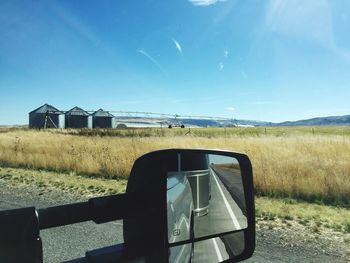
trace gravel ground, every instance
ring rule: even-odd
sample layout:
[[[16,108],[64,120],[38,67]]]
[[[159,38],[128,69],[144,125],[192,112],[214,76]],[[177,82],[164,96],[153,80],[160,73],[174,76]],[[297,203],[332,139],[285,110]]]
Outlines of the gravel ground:
[[[258,224],[257,231],[256,248],[253,257],[245,261],[250,263],[265,262],[318,262],[334,262],[341,263],[350,262],[350,244],[345,242],[340,238],[333,235],[318,234],[312,233],[303,227],[296,223],[292,223],[292,226],[285,228],[279,227],[280,223],[276,221],[274,229],[271,229],[271,223],[267,226],[261,222]]]

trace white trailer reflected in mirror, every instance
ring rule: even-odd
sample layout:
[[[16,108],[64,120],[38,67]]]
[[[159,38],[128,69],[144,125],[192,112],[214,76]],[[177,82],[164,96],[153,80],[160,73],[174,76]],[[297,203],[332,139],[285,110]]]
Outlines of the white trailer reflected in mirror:
[[[191,153],[190,155],[185,153],[180,153],[173,156],[169,163],[167,181],[167,202],[168,236],[169,244],[205,237],[213,235],[217,235],[247,228],[248,224],[246,214],[244,190],[239,162],[234,158],[223,155],[200,153]],[[233,253],[232,248],[228,251],[223,238],[216,237],[208,240],[171,247],[170,253],[169,262],[187,262],[190,257],[195,262],[211,262],[209,259],[209,254],[214,255],[220,249],[222,255],[228,255]],[[236,249],[244,251],[244,235],[241,233],[236,233],[235,239]],[[223,256],[223,260],[229,257]],[[206,257],[209,261],[203,261]],[[201,259],[197,258],[200,254]]]

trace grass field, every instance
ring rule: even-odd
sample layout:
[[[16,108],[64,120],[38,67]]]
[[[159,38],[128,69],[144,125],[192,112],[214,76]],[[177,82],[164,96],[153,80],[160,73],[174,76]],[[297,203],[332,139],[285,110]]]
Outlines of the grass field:
[[[183,148],[215,148],[242,152],[247,154],[252,160],[256,193],[260,196],[300,199],[309,202],[350,207],[350,127],[270,127],[244,128],[225,128],[191,129],[191,133],[186,135],[189,129],[136,129],[114,130],[49,130],[43,131],[16,129],[0,129],[0,162],[2,167],[18,167],[75,174],[106,179],[112,178],[127,179],[132,164],[136,158],[147,152],[158,149],[178,147]]]

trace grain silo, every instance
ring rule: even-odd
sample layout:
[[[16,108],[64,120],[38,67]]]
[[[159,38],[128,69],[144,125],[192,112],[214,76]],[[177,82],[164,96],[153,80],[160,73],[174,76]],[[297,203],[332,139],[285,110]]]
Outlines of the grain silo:
[[[65,127],[68,128],[91,128],[91,125],[89,125],[91,122],[89,113],[82,109],[78,107],[75,107],[70,110],[66,112],[65,117]]]
[[[108,112],[103,110],[104,109],[100,109],[98,110],[92,114],[93,122],[93,128],[112,128],[113,126],[113,118],[114,116]]]
[[[63,112],[58,110],[58,109],[48,104],[45,104],[40,107],[34,110],[29,113],[29,127],[32,128],[65,128],[65,116]]]

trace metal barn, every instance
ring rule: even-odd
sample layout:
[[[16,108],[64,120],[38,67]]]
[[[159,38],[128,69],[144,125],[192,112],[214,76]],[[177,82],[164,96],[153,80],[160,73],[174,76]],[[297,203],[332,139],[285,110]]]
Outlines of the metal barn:
[[[91,128],[92,126],[91,115],[90,117],[89,113],[82,109],[78,107],[75,107],[70,110],[66,112],[65,117],[65,127],[68,128]]]
[[[108,112],[103,110],[104,109],[100,109],[98,110],[92,114],[93,122],[93,128],[112,128],[113,126],[113,118],[114,116]]]
[[[65,128],[65,117],[64,113],[51,105],[47,104],[45,104],[40,107],[34,110],[29,113],[29,127],[32,128]]]

